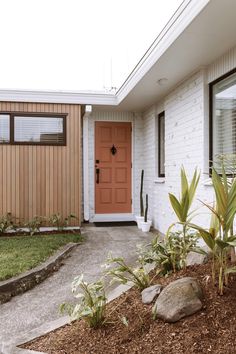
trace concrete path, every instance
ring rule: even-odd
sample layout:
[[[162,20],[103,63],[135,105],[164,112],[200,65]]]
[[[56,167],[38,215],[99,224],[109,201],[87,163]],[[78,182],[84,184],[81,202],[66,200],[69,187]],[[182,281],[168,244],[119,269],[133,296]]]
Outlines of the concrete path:
[[[74,277],[84,273],[85,280],[89,282],[99,279],[102,270],[100,266],[105,262],[108,252],[111,251],[114,256],[123,256],[130,263],[134,263],[136,256],[136,245],[141,243],[146,244],[152,239],[153,235],[152,233],[145,234],[138,230],[136,226],[99,228],[87,226],[81,230],[85,238],[84,243],[76,248],[59,271],[55,273],[49,278],[33,289],[21,295],[14,297],[10,302],[0,305],[0,348],[2,343],[7,343],[20,335],[40,326],[45,323],[57,319],[62,316],[58,310],[59,305],[66,301],[73,302],[73,297],[71,294],[71,283]]]

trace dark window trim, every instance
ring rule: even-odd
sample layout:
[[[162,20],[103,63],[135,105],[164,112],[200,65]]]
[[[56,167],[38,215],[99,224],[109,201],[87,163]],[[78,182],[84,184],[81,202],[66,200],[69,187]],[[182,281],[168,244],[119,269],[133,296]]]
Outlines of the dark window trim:
[[[0,142],[0,145],[29,145],[50,146],[66,146],[67,142],[67,128],[66,119],[68,115],[67,113],[52,113],[42,112],[38,113],[34,112],[4,111],[0,111],[0,115],[9,115],[10,122],[10,141],[8,142]],[[63,118],[63,140],[61,143],[49,142],[18,142],[14,141],[14,117],[18,117],[16,116],[29,117],[35,117],[56,118]]]
[[[213,161],[213,86],[217,83],[236,73],[236,68],[234,68],[234,69],[230,71],[219,77],[213,81],[209,83],[209,175],[211,178],[212,173]]]
[[[158,114],[158,177],[165,177],[165,173],[161,173],[161,160],[160,156],[161,146],[161,118],[164,118],[164,125],[165,123],[165,111],[164,111]],[[164,138],[165,140],[165,137]]]

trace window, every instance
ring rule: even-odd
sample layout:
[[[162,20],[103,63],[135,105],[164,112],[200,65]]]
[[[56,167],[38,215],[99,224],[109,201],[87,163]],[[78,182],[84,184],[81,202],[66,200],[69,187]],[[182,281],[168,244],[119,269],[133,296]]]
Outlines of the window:
[[[7,114],[0,114],[0,143],[9,143],[10,139],[10,116]]]
[[[158,115],[158,177],[165,177],[165,113],[163,112]]]
[[[218,79],[214,82],[210,84],[210,168],[212,165],[218,170],[221,166],[220,162],[223,160],[226,167],[227,173],[230,173],[231,166],[235,165],[236,159],[236,70]]]
[[[64,115],[39,114],[11,113],[0,113],[0,143],[20,144],[39,145],[66,145],[66,116]]]

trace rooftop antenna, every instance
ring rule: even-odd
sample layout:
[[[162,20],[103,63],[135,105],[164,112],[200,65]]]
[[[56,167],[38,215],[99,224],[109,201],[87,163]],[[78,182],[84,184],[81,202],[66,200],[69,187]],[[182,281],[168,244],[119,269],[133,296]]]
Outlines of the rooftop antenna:
[[[112,65],[113,65],[112,60],[112,56],[110,59],[110,86],[112,89],[112,80],[113,82],[112,78],[113,80],[112,76],[112,72],[113,68]]]
[[[112,92],[112,91],[116,92],[117,88],[114,86],[113,85],[113,63],[112,58],[111,56],[110,63],[110,90],[108,90]]]
[[[107,78],[109,81],[109,75],[110,77],[110,86],[108,83],[108,87],[106,86],[105,81],[106,81],[105,78],[105,65],[103,65],[103,87],[105,91],[114,93],[115,91],[116,93],[117,87],[113,86],[112,87],[113,79],[113,65],[112,56],[110,59],[110,65],[108,63],[108,67],[110,66],[110,76],[108,73],[108,78]]]

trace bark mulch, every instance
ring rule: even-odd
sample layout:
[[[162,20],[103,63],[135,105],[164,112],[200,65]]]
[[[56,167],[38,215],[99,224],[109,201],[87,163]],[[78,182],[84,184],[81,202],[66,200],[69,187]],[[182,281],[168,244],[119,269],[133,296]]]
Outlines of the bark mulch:
[[[84,321],[78,321],[60,328],[24,346],[26,348],[41,351],[52,354],[118,354],[126,353],[139,354],[143,353],[178,354],[202,353],[227,354],[236,353],[236,281],[232,280],[223,297],[219,296],[216,288],[212,284],[210,276],[210,263],[204,265],[188,267],[186,271],[181,271],[166,278],[158,279],[158,283],[165,285],[178,278],[185,276],[192,276],[198,279],[204,292],[203,307],[201,311],[174,324],[165,323],[160,320],[153,320],[151,312],[152,305],[143,305],[138,290],[132,289],[108,305],[107,313],[113,312],[109,318],[110,323],[102,328],[96,330],[88,328]],[[128,321],[128,328],[123,324],[121,319],[124,315]]]

